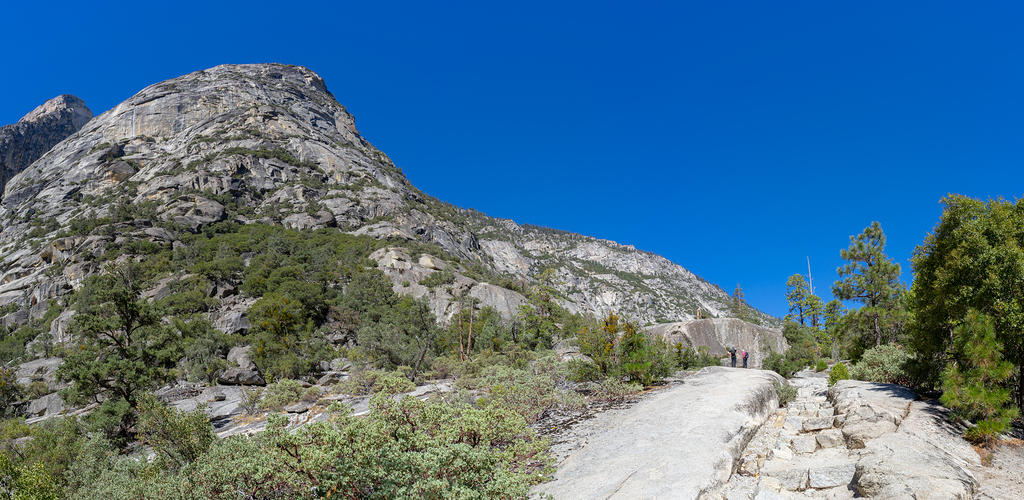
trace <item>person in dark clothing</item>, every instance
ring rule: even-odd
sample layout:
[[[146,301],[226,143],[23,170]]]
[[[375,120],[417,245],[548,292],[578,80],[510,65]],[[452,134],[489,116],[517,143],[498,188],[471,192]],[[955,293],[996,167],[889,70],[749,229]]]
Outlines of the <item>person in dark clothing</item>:
[[[735,348],[730,346],[729,351],[731,358],[731,367],[735,368],[736,367],[737,357],[737,353]]]
[[[745,351],[743,351],[742,356],[743,368],[747,368],[748,366],[748,353]]]

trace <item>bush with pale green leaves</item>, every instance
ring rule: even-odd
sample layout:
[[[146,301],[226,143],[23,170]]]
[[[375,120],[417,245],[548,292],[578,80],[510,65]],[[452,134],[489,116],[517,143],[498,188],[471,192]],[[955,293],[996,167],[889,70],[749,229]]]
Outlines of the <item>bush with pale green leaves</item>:
[[[900,346],[893,344],[882,344],[865,351],[860,360],[850,369],[850,378],[867,381],[910,386],[912,380],[907,370],[909,364],[913,359],[911,354]]]
[[[397,400],[382,392],[372,398],[370,414],[360,418],[344,412],[336,413],[330,420],[291,430],[283,416],[271,416],[267,430],[251,437],[235,436],[215,442],[205,454],[177,471],[154,470],[150,464],[108,455],[106,464],[93,464],[103,472],[69,496],[80,498],[192,498],[217,499],[258,498],[266,499],[343,498],[526,498],[530,488],[553,470],[547,440],[538,438],[521,416],[499,404],[474,405],[433,401],[428,402],[409,397]]]
[[[616,402],[624,400],[640,392],[643,388],[641,384],[623,382],[622,380],[614,377],[610,377],[603,380],[591,396],[595,400],[599,401]]]
[[[386,392],[392,394],[397,394],[411,391],[415,388],[415,384],[399,372],[392,372],[376,370],[362,370],[353,372],[348,379],[336,385],[335,389],[342,393],[359,396],[373,394],[379,392]]]

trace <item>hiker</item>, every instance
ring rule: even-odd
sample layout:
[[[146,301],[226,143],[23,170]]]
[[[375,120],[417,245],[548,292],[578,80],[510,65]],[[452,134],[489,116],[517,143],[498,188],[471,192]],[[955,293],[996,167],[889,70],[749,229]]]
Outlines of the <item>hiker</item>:
[[[748,366],[748,353],[745,351],[743,351],[742,356],[743,368],[747,368]]]
[[[735,348],[730,346],[728,350],[730,354],[731,358],[731,367],[735,368],[736,367],[737,357],[737,353]]]

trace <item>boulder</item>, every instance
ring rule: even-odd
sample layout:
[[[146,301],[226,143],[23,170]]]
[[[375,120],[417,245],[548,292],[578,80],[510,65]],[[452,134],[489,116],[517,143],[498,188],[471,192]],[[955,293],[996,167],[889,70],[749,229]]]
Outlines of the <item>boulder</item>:
[[[287,406],[284,409],[286,412],[295,414],[307,412],[314,404],[314,402],[305,401],[301,401]]]
[[[748,367],[761,368],[764,358],[768,355],[767,351],[762,352],[762,346],[767,346],[772,352],[781,353],[788,349],[788,344],[780,330],[757,325],[733,318],[723,318],[719,319],[702,319],[660,324],[650,327],[649,331],[662,338],[671,345],[678,343],[695,347],[706,346],[711,355],[726,356],[729,346],[749,352]],[[742,362],[738,354],[737,366],[741,366]]]
[[[804,453],[802,454],[813,453],[817,448],[817,441],[815,436],[806,434],[802,435],[799,435],[792,438],[791,445],[793,449],[796,453]]]
[[[48,417],[60,414],[64,409],[64,402],[58,393],[52,393],[45,396],[35,399],[30,402],[26,411],[27,415],[31,417]]]
[[[870,440],[895,431],[897,426],[888,420],[881,420],[873,422],[865,421],[853,424],[846,424],[842,429],[842,434],[849,448],[854,449],[864,448],[867,442]]]
[[[243,388],[234,386],[217,386],[201,388],[191,385],[182,388],[190,391],[189,396],[184,398],[175,398],[169,404],[180,411],[191,411],[205,404],[205,411],[211,422],[221,422],[231,417],[242,413],[241,404],[244,397]]]
[[[808,469],[803,467],[796,467],[794,468],[783,469],[765,472],[768,476],[776,479],[781,485],[783,489],[791,491],[801,491],[806,489],[808,485]]]
[[[815,435],[818,445],[822,448],[832,448],[842,446],[844,445],[845,441],[844,437],[841,431],[837,429],[828,429],[820,432]]]
[[[350,360],[343,358],[335,358],[330,361],[330,370],[335,371],[348,371],[352,369],[352,363]]]
[[[229,363],[233,363],[240,368],[244,370],[254,371],[258,368],[251,359],[251,346],[235,346],[230,349],[226,358]]]
[[[218,378],[219,383],[227,385],[266,385],[265,381],[258,371],[254,370],[249,370],[238,367],[229,367]]]
[[[19,365],[15,371],[15,376],[18,383],[27,386],[35,382],[42,382],[50,386],[56,385],[56,372],[59,368],[62,362],[62,358],[56,357],[52,357],[33,360]]]
[[[248,309],[256,299],[242,299],[237,296],[232,296],[223,302],[225,307],[213,315],[213,326],[223,332],[231,334],[238,333],[246,333],[252,326],[247,316]]]
[[[832,428],[833,426],[834,418],[830,416],[826,417],[816,417],[803,419],[802,430],[806,432],[819,430]]]
[[[329,371],[319,378],[316,384],[324,387],[334,385],[339,383],[349,378],[349,374],[346,372]]]
[[[840,486],[849,485],[853,480],[856,468],[853,462],[832,465],[826,465],[818,467],[813,467],[809,469],[809,487],[817,489],[830,488]]]

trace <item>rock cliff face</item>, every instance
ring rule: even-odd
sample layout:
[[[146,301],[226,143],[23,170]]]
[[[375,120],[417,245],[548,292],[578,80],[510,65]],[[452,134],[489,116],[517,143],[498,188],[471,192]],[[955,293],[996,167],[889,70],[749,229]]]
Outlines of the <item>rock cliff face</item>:
[[[47,101],[20,119],[17,123],[0,127],[0,194],[9,179],[36,160],[58,143],[81,128],[92,117],[92,113],[82,100],[72,95],[65,94]]]
[[[729,294],[664,258],[617,243],[495,219],[436,200],[414,188],[388,157],[359,135],[352,116],[340,105],[317,74],[303,67],[272,64],[219,66],[155,84],[92,120],[11,179],[0,201],[0,307],[16,305],[7,322],[42,316],[49,300],[65,298],[86,276],[98,271],[93,258],[112,245],[135,239],[173,244],[178,235],[168,227],[195,232],[221,221],[261,222],[302,229],[335,228],[356,234],[436,245],[447,256],[424,264],[400,247],[375,256],[401,292],[429,296],[442,321],[455,310],[450,305],[451,289],[429,290],[418,282],[447,265],[457,273],[452,284],[508,315],[525,299],[515,291],[496,285],[499,275],[507,283],[536,281],[543,271],[567,309],[602,315],[612,311],[644,323],[692,318],[698,308],[717,317],[731,315]],[[153,220],[117,221],[118,206],[153,206]],[[104,219],[111,230],[66,236],[68,226]],[[232,309],[211,313],[215,321],[244,324],[242,299]],[[471,267],[484,270],[471,280],[462,272]]]
[[[695,348],[703,346],[708,348],[709,353],[722,356],[726,355],[728,346],[734,347],[739,351],[748,351],[748,367],[759,369],[769,352],[781,353],[788,349],[788,344],[780,330],[751,324],[734,318],[694,320],[656,325],[650,328],[653,333],[660,336],[672,345],[680,342]],[[742,360],[738,353],[737,366],[742,366]]]

